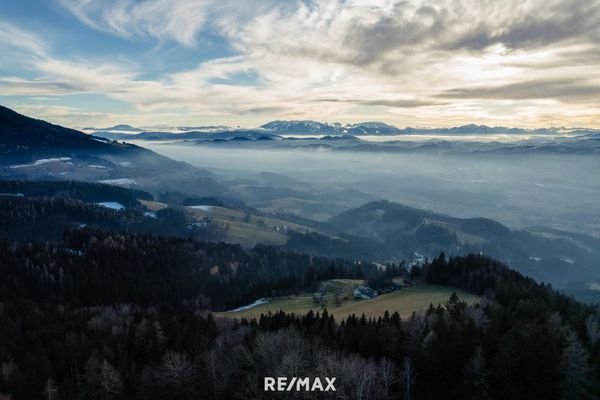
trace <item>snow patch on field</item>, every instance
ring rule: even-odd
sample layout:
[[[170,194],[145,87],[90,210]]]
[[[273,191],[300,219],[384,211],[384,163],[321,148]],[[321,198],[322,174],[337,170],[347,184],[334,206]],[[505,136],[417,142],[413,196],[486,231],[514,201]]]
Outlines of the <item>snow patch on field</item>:
[[[212,212],[214,207],[215,206],[205,205],[197,205],[193,206],[188,206],[188,208],[194,209],[198,209],[203,211]]]
[[[264,298],[262,298],[257,300],[251,304],[244,306],[232,310],[226,311],[229,312],[235,312],[244,311],[269,302],[269,300]]]
[[[103,207],[115,210],[124,210],[125,208],[121,203],[117,202],[97,202],[99,203],[94,203],[96,204]]]
[[[24,194],[22,193],[0,193],[0,196],[17,197],[24,197]]]
[[[56,162],[66,162],[71,160],[71,158],[69,157],[59,157],[61,158],[56,158],[40,159],[35,161],[35,162],[28,164],[22,164],[10,166],[11,169],[16,169],[20,168],[33,167]],[[72,162],[68,164],[72,165]]]
[[[600,291],[600,284],[596,283],[591,283],[588,285],[590,290],[595,291]]]
[[[112,179],[100,180],[97,182],[101,183],[113,185],[137,185],[136,181],[130,178],[119,178],[117,179]]]

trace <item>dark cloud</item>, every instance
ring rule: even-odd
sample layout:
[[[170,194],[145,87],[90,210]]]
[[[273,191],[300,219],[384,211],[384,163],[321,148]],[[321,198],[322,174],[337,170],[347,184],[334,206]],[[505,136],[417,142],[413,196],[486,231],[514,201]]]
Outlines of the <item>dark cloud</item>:
[[[360,103],[366,105],[381,106],[385,106],[399,108],[412,108],[428,106],[442,105],[446,103],[438,101],[421,100],[411,99],[398,99],[396,100],[376,100],[364,101]]]
[[[424,6],[413,10],[405,3],[400,3],[395,6],[391,16],[386,16],[374,23],[365,23],[358,16],[351,25],[344,40],[343,46],[353,50],[353,56],[348,60],[358,65],[376,63],[388,52],[403,50],[410,53],[413,46],[417,47],[428,41],[434,41],[445,31],[449,16],[446,9]]]
[[[446,104],[445,102],[429,100],[407,99],[380,99],[372,100],[350,99],[321,98],[313,101],[320,102],[343,103],[353,103],[361,105],[378,106],[384,106],[398,108],[413,108]]]
[[[499,86],[482,86],[466,88],[459,88],[448,90],[438,96],[442,98],[453,99],[543,99],[547,98],[560,99],[571,101],[581,100],[582,101],[589,101],[591,97],[600,95],[600,86],[580,80],[555,80],[547,79],[522,82]]]
[[[495,27],[491,22],[479,24],[455,40],[445,43],[451,49],[457,49],[480,50],[495,44],[501,44],[510,49],[519,49],[545,45],[575,38],[583,39],[588,42],[597,39],[600,26],[600,2],[594,1],[576,1],[568,1],[541,3],[539,9],[532,9],[529,13],[517,14],[499,28]]]
[[[351,25],[342,44],[346,48],[351,50],[345,61],[357,65],[364,65],[381,63],[390,58],[400,60],[417,52],[462,50],[472,52],[480,51],[493,45],[501,44],[510,49],[527,49],[554,44],[572,39],[582,43],[597,43],[600,39],[600,1],[593,0],[541,1],[537,2],[483,1],[458,1],[438,2],[431,5],[416,8],[406,3],[398,3],[389,15],[382,16],[379,20],[364,22],[359,16]]]
[[[243,110],[239,113],[244,114],[267,114],[280,113],[288,111],[290,109],[287,107],[254,107],[256,108],[245,109],[247,110]]]

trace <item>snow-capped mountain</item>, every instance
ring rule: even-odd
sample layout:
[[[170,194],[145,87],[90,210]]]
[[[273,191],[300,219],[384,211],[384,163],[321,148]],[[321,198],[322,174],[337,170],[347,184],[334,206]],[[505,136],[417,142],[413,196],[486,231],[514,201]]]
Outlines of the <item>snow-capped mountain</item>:
[[[276,120],[268,123],[261,126],[263,129],[277,133],[311,134],[337,134],[342,133],[342,128],[341,124],[330,124],[307,120],[297,121]]]
[[[380,122],[374,121],[368,122],[363,122],[351,125],[346,125],[345,129],[346,129],[348,134],[357,135],[377,135],[375,134],[391,135],[401,133],[401,131],[397,127]]]
[[[380,122],[365,122],[354,124],[343,125],[339,123],[323,123],[315,121],[306,120],[298,121],[281,121],[279,120],[270,122],[261,126],[261,128],[275,133],[286,134],[284,133],[303,134],[324,134],[328,135],[337,134],[363,135],[382,134],[395,134],[400,132],[399,128]]]

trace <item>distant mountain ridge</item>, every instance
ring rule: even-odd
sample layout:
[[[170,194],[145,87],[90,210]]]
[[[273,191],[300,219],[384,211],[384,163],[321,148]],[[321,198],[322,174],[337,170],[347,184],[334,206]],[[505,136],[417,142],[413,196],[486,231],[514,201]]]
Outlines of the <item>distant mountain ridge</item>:
[[[422,134],[456,135],[467,134],[503,134],[514,135],[525,134],[548,135],[566,133],[577,135],[600,135],[600,129],[554,127],[533,129],[501,126],[490,126],[473,123],[459,126],[439,128],[417,127],[410,127],[400,128],[383,122],[373,121],[362,122],[353,124],[327,123],[311,120],[274,120],[257,128],[245,129],[221,126],[177,127],[176,130],[159,128],[143,129],[126,125],[118,125],[108,128],[84,128],[84,130],[103,137],[120,140],[134,139],[145,140],[196,139],[207,139],[209,134],[220,134],[231,137],[240,136],[248,136],[248,132],[253,132],[254,137],[262,134],[281,135],[328,135],[333,136],[349,135],[353,136],[366,135],[399,135]]]
[[[354,135],[361,134],[365,135],[374,134],[396,134],[400,133],[400,129],[384,123],[374,121],[343,125],[339,123],[334,123],[330,124],[307,120],[301,121],[293,121],[279,120],[270,122],[261,126],[260,128],[276,133],[301,134],[341,134]]]
[[[91,131],[109,131],[134,132],[142,132],[143,130],[144,129],[137,128],[130,125],[124,124],[119,124],[111,127],[101,128],[87,127],[82,129],[84,130]]]
[[[262,140],[266,138],[271,139],[279,138],[279,136],[263,130],[239,130],[209,131],[195,131],[191,131],[178,133],[155,131],[146,131],[138,133],[123,133],[107,131],[96,131],[94,135],[110,140],[122,140],[126,141],[135,140],[152,140],[156,141],[173,140],[179,140],[190,141],[201,140],[206,141],[239,139],[241,138],[253,140],[261,139]]]
[[[382,135],[423,134],[554,134],[564,132],[571,132],[577,134],[589,134],[600,133],[600,130],[593,129],[573,128],[556,127],[533,129],[498,126],[492,127],[485,125],[470,124],[453,127],[443,128],[425,128],[413,127],[399,128],[392,125],[381,122],[374,121],[343,125],[339,123],[323,123],[315,121],[305,120],[300,121],[288,120],[273,121],[263,125],[260,128],[276,133],[301,134],[313,134]]]

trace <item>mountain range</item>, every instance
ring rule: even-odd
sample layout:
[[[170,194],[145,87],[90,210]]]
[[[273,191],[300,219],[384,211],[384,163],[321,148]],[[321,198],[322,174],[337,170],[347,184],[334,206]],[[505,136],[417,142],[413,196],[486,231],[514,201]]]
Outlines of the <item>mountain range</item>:
[[[133,127],[129,125],[117,125],[106,128],[85,128],[83,130],[105,138],[121,140],[133,139],[146,140],[171,140],[175,138],[184,140],[213,139],[209,134],[221,134],[220,138],[229,139],[237,136],[241,137],[258,136],[266,134],[277,135],[349,135],[353,136],[366,135],[399,135],[422,134],[451,135],[475,134],[480,135],[492,134],[525,135],[548,135],[569,133],[575,135],[599,135],[600,131],[595,129],[557,127],[534,129],[519,128],[500,126],[491,127],[486,125],[470,124],[460,126],[443,128],[409,127],[401,128],[381,122],[372,121],[353,124],[327,123],[309,120],[277,120],[266,123],[257,128],[243,129],[220,126],[182,127],[173,128],[157,127],[150,129],[144,129]]]

